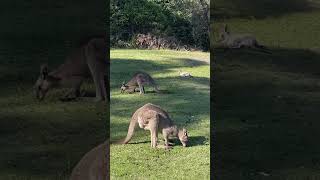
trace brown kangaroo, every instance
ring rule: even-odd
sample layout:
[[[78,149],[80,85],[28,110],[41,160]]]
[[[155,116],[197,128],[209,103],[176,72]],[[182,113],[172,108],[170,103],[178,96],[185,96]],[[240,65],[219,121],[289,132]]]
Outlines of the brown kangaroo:
[[[67,87],[71,88],[71,91],[65,95],[65,98],[74,97],[78,97],[80,94],[80,87],[84,79],[91,76],[94,81],[95,86],[96,90],[96,101],[100,101],[107,100],[108,97],[106,87],[109,83],[105,82],[109,80],[104,77],[107,73],[107,49],[106,40],[101,37],[96,37],[90,39],[72,52],[66,58],[65,63],[59,66],[56,70],[49,72],[47,65],[42,65],[40,68],[40,75],[34,86],[36,97],[40,100],[42,100],[50,89],[63,87]]]
[[[144,86],[146,85],[150,85],[153,86],[154,90],[158,93],[159,93],[159,91],[158,87],[155,82],[153,78],[148,74],[144,72],[138,72],[133,75],[133,78],[126,83],[123,82],[121,88],[121,93],[124,92],[133,93],[137,91],[137,88],[139,88],[140,94],[145,94]]]
[[[151,147],[156,149],[157,145],[158,132],[161,131],[165,142],[165,148],[168,149],[169,147],[169,137],[178,137],[183,146],[186,147],[188,142],[188,134],[186,128],[178,129],[169,116],[167,112],[160,108],[160,107],[150,103],[148,103],[136,110],[131,119],[126,138],[123,140],[118,142],[118,144],[126,144],[130,141],[133,136],[136,125],[139,124],[139,127],[150,131],[151,135]]]
[[[107,161],[107,157],[109,154],[109,142],[107,139],[105,142],[97,146],[84,155],[82,158],[74,168],[69,179],[70,180],[109,180],[109,162]]]

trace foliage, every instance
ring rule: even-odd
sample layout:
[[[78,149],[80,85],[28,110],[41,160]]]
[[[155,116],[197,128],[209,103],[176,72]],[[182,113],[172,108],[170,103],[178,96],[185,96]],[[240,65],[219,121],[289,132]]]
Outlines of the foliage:
[[[162,35],[167,36],[173,36],[184,44],[196,46],[206,50],[209,46],[208,29],[209,21],[208,23],[209,1],[199,0],[175,0],[171,1],[157,0],[112,0],[110,7],[110,19],[111,45],[115,46],[119,40],[123,41],[130,42],[135,35],[141,33],[145,34],[150,33],[158,36]]]

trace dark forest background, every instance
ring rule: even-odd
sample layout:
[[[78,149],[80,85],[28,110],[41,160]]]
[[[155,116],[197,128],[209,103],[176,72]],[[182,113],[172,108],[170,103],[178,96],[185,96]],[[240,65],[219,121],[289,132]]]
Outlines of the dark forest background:
[[[175,38],[179,43],[179,44],[191,46],[198,49],[207,50],[209,49],[209,8],[210,10],[209,0],[111,0],[110,13],[110,33],[111,47],[118,47],[125,42],[130,47],[134,47],[135,45],[134,41],[137,34],[147,34],[149,33],[157,37],[166,37]]]

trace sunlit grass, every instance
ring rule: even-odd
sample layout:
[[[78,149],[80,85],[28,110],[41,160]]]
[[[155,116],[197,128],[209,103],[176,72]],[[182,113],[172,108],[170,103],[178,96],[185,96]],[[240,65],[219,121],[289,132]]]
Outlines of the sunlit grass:
[[[190,138],[190,147],[184,149],[178,141],[171,151],[165,151],[162,149],[153,150],[150,146],[150,133],[137,128],[131,143],[139,143],[137,144],[117,145],[111,145],[111,178],[116,179],[126,179],[130,178],[149,179],[184,179],[209,179],[210,169],[209,165],[210,160],[209,129],[210,124],[209,76],[209,53],[197,52],[186,52],[163,50],[111,50],[111,141],[120,139],[126,136],[128,125],[132,114],[136,109],[149,102],[153,103],[160,106],[167,111],[174,121],[179,126],[184,126],[188,129]],[[131,75],[137,71],[144,71],[149,73],[159,85],[160,90],[166,91],[168,93],[160,94],[151,93],[152,89],[147,87],[147,93],[142,96],[138,94],[121,94],[119,89],[123,80],[128,81]],[[178,73],[179,69],[192,73],[194,78],[186,79],[180,78]]]

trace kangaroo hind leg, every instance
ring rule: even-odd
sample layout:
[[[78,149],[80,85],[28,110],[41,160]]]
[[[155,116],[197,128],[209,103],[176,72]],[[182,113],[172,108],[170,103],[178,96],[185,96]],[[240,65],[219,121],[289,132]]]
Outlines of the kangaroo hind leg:
[[[160,93],[160,91],[157,85],[155,83],[154,86],[153,84],[154,90],[156,93]]]
[[[140,96],[142,94],[145,94],[144,86],[142,82],[139,80],[137,81],[139,88],[140,92]]]
[[[104,58],[102,59],[98,58],[95,53],[95,49],[94,45],[91,45],[89,41],[88,47],[87,45],[85,49],[86,60],[93,79],[96,89],[96,101],[102,101],[107,99],[107,94],[105,85],[105,73],[107,68],[106,67],[106,63]]]
[[[162,132],[164,140],[164,149],[166,149],[167,150],[171,148],[170,144],[171,145],[172,145],[169,141],[169,132],[168,134],[167,129],[163,129]]]
[[[152,148],[156,148],[157,147],[158,133],[158,117],[155,117],[153,120],[149,121],[149,125],[151,134],[151,146]]]

